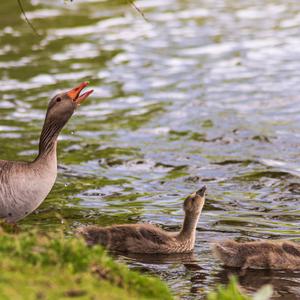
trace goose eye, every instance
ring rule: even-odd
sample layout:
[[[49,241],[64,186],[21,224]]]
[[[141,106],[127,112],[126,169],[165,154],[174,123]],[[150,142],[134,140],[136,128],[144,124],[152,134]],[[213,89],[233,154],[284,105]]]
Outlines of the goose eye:
[[[56,100],[56,102],[61,102],[61,98],[59,96]]]

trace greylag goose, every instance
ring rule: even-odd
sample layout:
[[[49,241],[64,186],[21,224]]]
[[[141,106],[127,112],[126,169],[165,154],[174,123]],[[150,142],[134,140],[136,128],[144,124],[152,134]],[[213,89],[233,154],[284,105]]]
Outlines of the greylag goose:
[[[214,254],[225,266],[246,269],[279,269],[300,270],[300,245],[289,241],[280,240],[276,241],[260,241],[239,243],[231,240],[215,243],[213,246],[213,250]]]
[[[13,161],[0,160],[0,217],[10,223],[15,223],[35,210],[43,201],[51,190],[55,182],[57,174],[57,157],[56,152],[58,136],[61,130],[75,111],[76,107],[80,105],[94,90],[90,90],[82,94],[80,93],[88,84],[88,82],[84,82],[69,91],[61,93],[52,98],[49,103],[39,143],[39,152],[35,160],[31,162]]]
[[[206,185],[197,191],[193,193],[185,199],[183,206],[185,212],[185,216],[182,228],[180,232],[168,232],[150,224],[132,224],[116,225],[108,227],[88,226],[81,227],[77,229],[77,233],[83,237],[89,245],[100,244],[106,247],[110,250],[121,252],[134,253],[158,253],[162,254],[181,253],[186,253],[191,252],[194,248],[196,232],[196,227],[205,201]]]

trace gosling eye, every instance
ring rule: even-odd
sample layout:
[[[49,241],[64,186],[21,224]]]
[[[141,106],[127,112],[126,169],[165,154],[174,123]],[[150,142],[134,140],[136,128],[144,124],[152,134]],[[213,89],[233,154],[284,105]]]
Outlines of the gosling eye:
[[[56,97],[56,102],[61,102],[62,99],[59,97],[57,99]]]

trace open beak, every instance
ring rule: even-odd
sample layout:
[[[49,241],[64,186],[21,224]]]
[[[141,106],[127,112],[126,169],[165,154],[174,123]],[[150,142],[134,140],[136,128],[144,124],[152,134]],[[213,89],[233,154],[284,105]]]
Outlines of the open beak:
[[[94,90],[90,90],[82,94],[81,93],[83,89],[87,86],[88,86],[89,82],[84,82],[80,84],[79,85],[68,92],[67,93],[67,94],[71,99],[74,102],[79,106],[93,91]]]

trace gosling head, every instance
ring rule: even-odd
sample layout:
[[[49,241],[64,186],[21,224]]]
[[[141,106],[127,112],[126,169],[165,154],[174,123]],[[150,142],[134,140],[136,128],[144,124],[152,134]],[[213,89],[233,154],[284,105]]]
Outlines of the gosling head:
[[[81,91],[90,83],[84,82],[67,92],[63,92],[58,94],[51,99],[48,106],[47,114],[46,118],[48,122],[53,123],[60,125],[59,127],[63,126],[69,119],[72,115],[77,107],[94,91],[90,90],[82,94],[81,95]]]
[[[186,198],[183,205],[183,210],[184,208],[185,213],[190,214],[196,215],[200,214],[204,205],[207,188],[208,187],[204,186],[196,192],[193,193]]]

